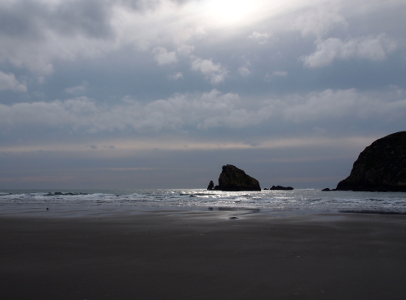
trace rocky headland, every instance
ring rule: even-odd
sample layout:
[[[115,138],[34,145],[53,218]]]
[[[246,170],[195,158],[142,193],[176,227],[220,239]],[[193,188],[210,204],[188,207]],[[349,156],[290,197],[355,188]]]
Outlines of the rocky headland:
[[[214,186],[213,180],[209,182],[208,190],[234,191],[261,191],[260,185],[258,181],[254,178],[248,175],[242,170],[230,164],[222,166],[222,171],[219,177],[218,181],[219,185]]]
[[[377,140],[367,147],[360,154],[358,158],[354,163],[351,173],[347,178],[338,183],[336,190],[369,191],[406,191],[406,131],[402,131],[387,136]]]

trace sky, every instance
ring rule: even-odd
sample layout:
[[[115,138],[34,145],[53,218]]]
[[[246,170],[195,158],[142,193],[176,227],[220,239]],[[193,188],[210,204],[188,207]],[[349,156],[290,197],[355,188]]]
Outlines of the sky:
[[[274,0],[86,0],[2,0],[0,4],[0,189],[169,188],[206,188],[210,180],[217,181],[222,165],[233,164],[258,180],[263,188],[275,185],[288,185],[297,188],[335,188],[338,182],[348,176],[359,153],[376,139],[406,129],[406,2],[402,0]]]

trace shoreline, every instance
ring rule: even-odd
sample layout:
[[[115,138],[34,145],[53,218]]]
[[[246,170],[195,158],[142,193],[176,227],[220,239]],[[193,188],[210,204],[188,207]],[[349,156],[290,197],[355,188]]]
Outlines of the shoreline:
[[[399,211],[383,209],[378,209],[374,210],[368,209],[327,209],[323,210],[317,209],[274,209],[268,208],[220,206],[161,206],[113,205],[71,205],[51,204],[47,205],[41,204],[25,204],[21,205],[9,204],[0,204],[0,218],[5,217],[49,218],[88,218],[102,216],[134,216],[159,212],[186,213],[190,212],[228,214],[232,217],[233,216],[252,214],[267,215],[280,218],[325,214],[356,214],[379,215],[406,215],[405,211]]]
[[[157,210],[134,215],[113,214],[63,218],[0,215],[0,239],[2,243],[0,259],[0,287],[5,298],[14,299],[232,299],[403,299],[406,291],[404,280],[406,273],[406,216],[400,215],[340,213],[311,214],[281,217],[259,213],[248,214],[243,211],[232,211]]]
[[[132,205],[92,205],[50,204],[46,205],[42,204],[24,204],[20,205],[10,204],[2,204],[0,207],[0,217],[13,216],[47,218],[83,218],[97,216],[134,216],[142,214],[146,214],[163,211],[167,212],[182,213],[195,212],[204,213],[237,215],[246,214],[257,214],[272,215],[278,217],[287,217],[313,214],[332,213],[339,213],[339,211],[331,209],[330,210],[300,209],[281,209],[277,210],[268,208],[244,207],[238,206],[234,207],[230,206],[155,206],[146,205],[144,206]]]

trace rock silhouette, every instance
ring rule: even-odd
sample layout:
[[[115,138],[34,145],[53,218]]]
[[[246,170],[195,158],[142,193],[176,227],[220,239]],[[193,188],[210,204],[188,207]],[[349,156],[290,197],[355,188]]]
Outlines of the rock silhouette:
[[[288,187],[277,185],[279,186],[273,186],[268,190],[294,190],[294,188],[289,186],[286,186]]]
[[[347,178],[338,183],[336,190],[371,191],[406,191],[406,131],[402,131],[387,136],[377,140],[367,147],[360,154],[358,158],[354,163],[351,173]]]
[[[219,184],[212,189],[216,190],[229,191],[261,191],[260,185],[258,181],[254,178],[248,175],[242,170],[232,165],[227,164],[222,167],[222,171],[220,175],[218,180]],[[211,180],[209,187],[211,186]]]
[[[207,190],[213,190],[214,188],[214,184],[212,180],[211,180],[208,186]]]

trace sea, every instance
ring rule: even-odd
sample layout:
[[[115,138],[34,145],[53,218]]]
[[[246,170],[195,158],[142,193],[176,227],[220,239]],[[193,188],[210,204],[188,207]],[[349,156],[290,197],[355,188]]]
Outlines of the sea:
[[[266,213],[281,216],[297,215],[313,213],[322,213],[355,212],[387,214],[406,214],[406,192],[369,192],[331,191],[327,192],[315,189],[297,189],[290,191],[284,191],[266,190],[254,192],[236,192],[210,191],[202,189],[123,189],[121,190],[0,190],[0,215],[13,215],[42,216],[46,215],[61,216],[111,215],[116,213],[137,214],[153,211],[180,211],[184,210],[213,211],[219,210],[226,211],[245,211],[253,213]]]

